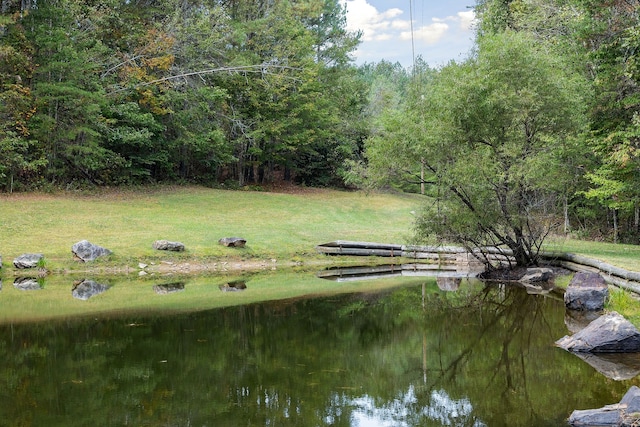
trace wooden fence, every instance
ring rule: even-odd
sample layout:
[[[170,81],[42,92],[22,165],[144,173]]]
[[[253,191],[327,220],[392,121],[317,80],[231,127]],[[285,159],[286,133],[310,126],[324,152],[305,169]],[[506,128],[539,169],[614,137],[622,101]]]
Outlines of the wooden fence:
[[[513,260],[511,251],[506,249],[490,248],[484,248],[475,254],[461,247],[449,246],[425,246],[392,244],[338,240],[316,246],[318,252],[331,255],[398,257],[423,260],[441,265],[452,265],[463,266],[474,269],[485,268],[479,255],[481,251],[492,263],[504,264]],[[626,270],[598,260],[570,253],[556,252],[541,252],[540,257],[542,261],[550,265],[562,267],[572,271],[588,271],[600,273],[607,283],[640,294],[640,272]]]

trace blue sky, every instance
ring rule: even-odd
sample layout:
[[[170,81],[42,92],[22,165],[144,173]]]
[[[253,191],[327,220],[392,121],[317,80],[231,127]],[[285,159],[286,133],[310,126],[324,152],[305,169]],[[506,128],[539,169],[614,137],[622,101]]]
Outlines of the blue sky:
[[[352,31],[361,30],[363,34],[359,48],[355,53],[356,63],[377,62],[383,59],[393,62],[399,62],[406,67],[412,67],[412,22],[413,24],[413,42],[416,57],[420,55],[432,67],[443,65],[452,60],[461,60],[465,58],[473,45],[473,23],[474,15],[472,7],[476,0],[345,0],[347,11],[347,28]]]

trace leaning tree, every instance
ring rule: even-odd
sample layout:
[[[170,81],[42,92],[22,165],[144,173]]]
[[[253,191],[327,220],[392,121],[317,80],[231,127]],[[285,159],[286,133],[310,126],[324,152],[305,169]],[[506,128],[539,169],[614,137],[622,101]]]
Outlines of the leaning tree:
[[[562,198],[562,182],[575,173],[566,166],[566,153],[579,145],[576,141],[584,127],[584,109],[581,95],[587,90],[581,77],[569,72],[558,56],[545,51],[544,46],[523,34],[507,32],[480,38],[476,55],[462,63],[452,63],[441,69],[433,83],[427,86],[406,118],[414,123],[403,128],[403,132],[411,131],[420,132],[411,151],[418,152],[431,176],[433,203],[417,220],[418,236],[434,235],[449,242],[456,242],[471,248],[497,248],[505,254],[512,255],[519,266],[537,264],[541,246],[553,223],[556,201]]]

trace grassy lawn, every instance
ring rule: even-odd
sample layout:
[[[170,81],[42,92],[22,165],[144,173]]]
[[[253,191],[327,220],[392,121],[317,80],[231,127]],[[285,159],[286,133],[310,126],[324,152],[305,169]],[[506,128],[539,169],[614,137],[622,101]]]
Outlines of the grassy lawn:
[[[317,244],[335,240],[353,240],[392,243],[410,243],[413,223],[412,211],[419,210],[422,200],[420,195],[368,193],[329,190],[301,189],[294,193],[219,190],[193,187],[152,187],[126,191],[105,190],[98,193],[18,194],[0,196],[0,252],[5,270],[12,268],[12,259],[24,253],[44,253],[48,270],[69,271],[83,266],[72,260],[71,245],[84,239],[112,250],[114,254],[107,259],[98,261],[93,265],[102,266],[136,265],[140,262],[150,263],[167,260],[180,262],[258,260],[269,262],[305,261],[321,259],[314,248]],[[549,240],[545,249],[576,253],[599,259],[630,270],[640,270],[640,246],[614,244],[555,238]],[[186,252],[178,253],[152,250],[152,243],[160,238],[185,243]],[[241,236],[249,242],[244,249],[225,248],[217,243],[221,237]]]
[[[416,195],[371,194],[325,190],[307,190],[293,194],[218,190],[196,187],[163,187],[134,191],[109,191],[88,195],[67,193],[54,195],[34,194],[18,194],[1,196],[0,252],[5,269],[12,269],[12,259],[24,253],[44,253],[48,270],[55,271],[79,268],[78,263],[72,261],[71,248],[74,243],[84,239],[112,250],[114,254],[104,261],[100,260],[93,265],[101,266],[149,263],[163,260],[180,261],[202,261],[224,259],[299,261],[316,258],[315,245],[337,239],[402,243],[409,239],[413,217],[411,212],[420,206],[420,197]],[[152,250],[152,242],[161,239],[183,242],[187,248],[183,254]],[[218,244],[218,238],[237,236],[247,239],[247,246],[243,249],[226,248]]]

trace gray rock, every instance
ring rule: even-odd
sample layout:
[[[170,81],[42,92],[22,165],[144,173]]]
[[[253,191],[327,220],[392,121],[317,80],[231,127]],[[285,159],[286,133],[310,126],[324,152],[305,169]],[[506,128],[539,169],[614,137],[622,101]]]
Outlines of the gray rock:
[[[603,309],[609,294],[608,286],[602,277],[597,273],[579,272],[574,275],[565,292],[564,301],[567,308],[574,310],[591,310],[598,311]]]
[[[519,279],[520,282],[530,283],[541,282],[546,282],[553,279],[553,270],[549,268],[528,268],[524,276]]]
[[[174,242],[166,240],[157,240],[152,244],[153,249],[159,250],[163,250],[180,252],[185,250],[185,245],[180,242]]]
[[[632,386],[627,392],[618,404],[608,405],[600,409],[578,410],[574,411],[570,416],[568,421],[570,425],[578,427],[629,427],[637,425],[640,420],[640,387]]]
[[[14,280],[14,287],[17,289],[26,291],[33,290],[38,290],[42,289],[42,287],[36,278],[26,277],[19,277]]]
[[[73,286],[72,293],[73,297],[82,300],[87,300],[92,297],[102,293],[109,289],[108,285],[101,284],[92,280],[83,280]]]
[[[44,258],[43,254],[32,253],[30,254],[23,254],[14,259],[13,263],[16,268],[21,269],[35,268]]]
[[[637,328],[616,311],[602,316],[592,322],[585,328],[571,336],[566,336],[556,341],[556,345],[568,351],[575,352],[604,353],[629,353],[640,352],[640,333]]]
[[[238,237],[225,237],[227,238],[222,238],[217,242],[220,244],[227,247],[244,247],[246,243],[246,239]]]
[[[112,251],[109,250],[97,245],[93,244],[86,240],[81,241],[76,243],[72,246],[72,251],[75,257],[85,262],[92,261],[102,256],[106,256],[112,254]]]

